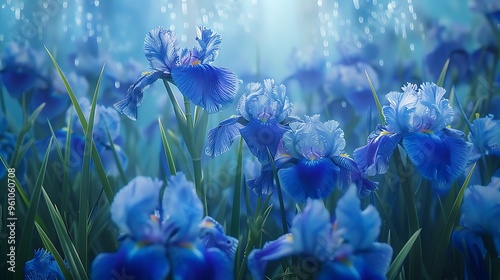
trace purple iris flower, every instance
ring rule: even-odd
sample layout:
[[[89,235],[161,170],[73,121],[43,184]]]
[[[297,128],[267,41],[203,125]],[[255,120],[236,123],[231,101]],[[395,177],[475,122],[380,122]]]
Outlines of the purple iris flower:
[[[465,272],[467,279],[490,279],[484,260],[488,250],[493,257],[499,257],[500,247],[500,178],[494,176],[488,186],[471,185],[465,191],[461,208],[461,216],[458,229],[453,232],[452,240],[455,246],[465,257]]]
[[[332,225],[329,213],[320,200],[314,200],[309,198],[303,211],[294,218],[290,233],[284,235],[273,241],[266,243],[262,249],[253,249],[248,258],[248,265],[254,279],[264,279],[267,263],[270,261],[293,255],[299,255],[309,260],[314,264],[318,265],[316,275],[307,275],[309,279],[315,276],[318,279],[384,279],[392,257],[392,248],[387,244],[375,242],[380,232],[381,220],[376,208],[370,205],[364,210],[360,211],[360,201],[358,197],[356,188],[351,188],[338,202],[335,214],[337,220]]]
[[[363,176],[352,159],[343,153],[346,144],[343,131],[335,120],[321,122],[318,115],[306,118],[305,122],[290,123],[290,130],[283,135],[283,153],[277,157],[276,162],[280,182],[287,193],[298,202],[305,202],[307,198],[325,198],[331,194],[336,185],[343,191],[347,191],[352,182],[357,186],[359,195],[363,197],[367,195],[377,187],[378,183],[370,181]]]
[[[389,92],[386,97],[390,104],[383,107],[383,114],[386,120],[386,125],[379,125],[375,131],[368,136],[368,144],[354,150],[354,158],[360,170],[370,176],[387,173],[389,166],[389,161],[393,152],[400,142],[412,163],[419,170],[423,177],[431,181],[434,188],[439,192],[446,192],[454,181],[462,174],[466,166],[469,155],[468,145],[464,138],[463,132],[449,128],[453,117],[453,110],[450,106],[448,99],[444,98],[445,90],[432,83],[423,83],[418,90],[416,85],[410,84],[402,87],[403,92]]]
[[[163,198],[160,195],[163,184],[160,180],[143,177],[137,177],[117,193],[111,206],[111,218],[122,234],[124,241],[116,253],[100,253],[92,263],[91,274],[93,279],[111,279],[114,272],[126,271],[127,275],[134,276],[138,279],[165,279],[170,276],[174,279],[230,279],[233,275],[233,263],[237,245],[237,239],[225,235],[222,226],[210,217],[203,218],[202,204],[196,194],[194,184],[186,180],[185,176],[180,173],[169,178],[168,185],[163,193]]]
[[[205,27],[197,27],[197,40],[201,48],[184,49],[180,50],[178,36],[172,31],[160,27],[150,31],[147,35],[144,42],[144,49],[145,55],[149,62],[152,71],[144,72],[135,83],[129,87],[126,98],[115,103],[116,110],[133,120],[137,120],[137,107],[143,102],[143,91],[158,79],[165,79],[173,82],[184,96],[190,99],[193,104],[203,107],[209,113],[217,112],[234,100],[238,87],[238,81],[234,72],[227,68],[213,66],[212,63],[218,54],[222,39],[220,35]]]

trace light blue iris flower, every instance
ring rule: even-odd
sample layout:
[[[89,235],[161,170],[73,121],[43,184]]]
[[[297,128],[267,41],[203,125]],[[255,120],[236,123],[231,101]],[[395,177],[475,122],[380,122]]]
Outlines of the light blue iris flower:
[[[307,117],[305,122],[295,122],[290,124],[290,130],[283,135],[283,153],[275,159],[280,181],[283,187],[292,198],[299,202],[305,202],[307,198],[324,198],[331,194],[336,185],[344,192],[353,183],[357,186],[359,195],[364,197],[377,187],[378,183],[373,182],[363,177],[353,160],[343,153],[346,143],[344,139],[344,133],[337,122],[333,120],[321,122],[318,115]]]
[[[233,275],[233,263],[238,241],[234,238],[226,236],[221,225],[208,216],[202,220],[203,211],[201,202],[195,192],[194,184],[188,181],[182,173],[170,177],[162,198],[160,194],[163,184],[160,180],[143,177],[137,177],[117,193],[111,206],[111,218],[120,230],[124,241],[116,253],[103,253],[97,256],[92,265],[92,279],[110,279],[114,274],[124,272],[139,279],[166,279],[169,275],[175,279],[196,279],[203,276],[212,279],[231,279]]]
[[[293,107],[286,94],[286,89],[284,85],[275,85],[274,79],[266,79],[261,83],[249,83],[246,88],[246,92],[242,96],[239,101],[237,109],[239,114],[231,117],[223,121],[209,131],[208,138],[208,145],[205,152],[209,156],[214,157],[228,151],[237,136],[241,135],[252,153],[259,161],[262,165],[270,163],[269,152],[274,159],[283,135],[287,131],[289,123],[300,120],[290,115]],[[264,194],[272,192],[272,171],[263,171],[256,184],[254,179],[249,181],[249,186],[255,190],[258,194]]]
[[[129,88],[125,99],[113,104],[118,111],[133,120],[137,120],[137,107],[143,102],[143,92],[154,82],[158,79],[164,79],[173,82],[184,96],[188,98],[196,105],[203,107],[207,112],[212,113],[220,111],[224,106],[232,102],[236,94],[238,86],[238,81],[234,72],[227,68],[213,66],[212,63],[218,54],[222,38],[220,35],[205,27],[197,27],[197,40],[201,48],[179,49],[179,40],[175,32],[158,27],[152,30],[147,34],[144,43],[144,49],[145,55],[149,62],[152,71],[143,73],[137,81]]]
[[[309,279],[314,276],[318,279],[384,279],[392,257],[392,249],[389,245],[376,242],[380,231],[381,220],[376,208],[370,205],[364,210],[360,211],[360,201],[357,195],[357,190],[353,187],[339,200],[336,210],[336,220],[333,225],[330,221],[330,215],[320,200],[308,199],[304,210],[294,218],[290,233],[282,236],[274,241],[266,243],[262,249],[253,249],[248,258],[248,265],[253,277],[257,279],[265,279],[266,264],[270,261],[293,255],[298,255],[310,260],[314,264],[319,265],[310,271],[316,270],[316,275],[308,275]]]
[[[473,143],[475,152],[482,155],[491,155],[500,156],[500,121],[492,119],[494,116],[490,114],[483,118],[478,118],[473,121],[470,126],[471,130],[468,136],[468,140]]]
[[[465,273],[468,279],[489,279],[484,259],[488,250],[493,257],[500,257],[500,178],[494,176],[488,186],[471,185],[465,191],[461,208],[461,216],[458,229],[453,232],[453,243],[465,257]]]
[[[111,146],[113,144],[122,168],[126,168],[128,164],[128,158],[121,148],[120,125],[120,116],[112,107],[108,107],[101,105],[97,105],[94,119],[93,140],[102,162],[105,169],[111,176],[117,176],[119,172],[117,164]],[[55,135],[60,147],[66,147],[67,129],[70,129],[70,147],[71,151],[70,166],[70,172],[73,174],[81,170],[85,151],[85,135],[77,115],[74,109],[71,108],[66,111],[66,121],[69,125],[71,121],[71,128],[65,128],[55,132]],[[87,120],[89,119],[91,106],[90,101],[86,98],[80,98],[79,101],[80,106]],[[50,138],[45,139],[37,142],[38,151],[44,151]],[[51,151],[55,152],[57,150],[54,144]]]
[[[55,279],[63,280],[65,279],[63,275],[61,270],[52,254],[48,251],[44,249],[35,250],[34,258],[25,263],[24,268],[24,280],[35,280],[39,279],[52,280],[57,280]],[[65,261],[65,264],[69,270],[69,266]]]
[[[469,149],[462,132],[454,129],[449,128],[453,117],[453,110],[450,106],[448,99],[444,98],[445,90],[432,83],[423,83],[417,91],[417,85],[409,84],[402,87],[403,92],[390,92],[386,96],[390,104],[383,107],[383,111],[386,121],[386,125],[379,125],[375,131],[368,136],[368,144],[355,150],[353,155],[360,170],[370,176],[388,172],[390,157],[400,142],[405,150],[411,162],[419,170],[423,177],[431,181],[434,188],[440,192],[446,192],[454,181],[462,174],[469,156]]]

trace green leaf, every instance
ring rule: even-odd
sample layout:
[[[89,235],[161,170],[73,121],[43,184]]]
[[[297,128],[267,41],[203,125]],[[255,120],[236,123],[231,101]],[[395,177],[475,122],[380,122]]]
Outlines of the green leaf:
[[[88,124],[86,119],[76,97],[73,92],[64,74],[57,63],[55,59],[47,48],[46,49],[63,82],[74,107],[83,130],[86,131]],[[92,157],[96,170],[104,189],[107,199],[111,202],[114,196],[114,192],[108,180],[106,171],[105,171],[100,157],[98,153],[94,143],[92,143]],[[99,78],[100,79],[102,75],[102,71]]]
[[[379,99],[375,89],[371,80],[366,70],[365,69],[365,74],[368,80],[370,88],[371,88],[372,94],[377,107],[377,109],[381,122],[381,124],[385,125],[385,117],[383,114],[382,107]]]
[[[19,244],[18,251],[18,262],[23,264],[29,260],[29,256],[33,249],[32,243],[33,239],[34,223],[37,212],[41,194],[41,190],[45,177],[47,164],[49,157],[52,144],[53,138],[51,138],[46,151],[42,165],[37,176],[36,182],[33,191],[28,209],[25,219],[22,231],[22,236]],[[16,273],[17,276],[21,276],[22,271],[18,270]]]
[[[167,80],[163,80],[164,85],[168,93],[170,99],[172,103],[178,124],[182,135],[187,135],[188,128],[187,127],[187,123],[186,116],[180,107],[180,106]]]
[[[387,274],[387,279],[391,280],[396,278],[399,273],[403,263],[414,244],[420,233],[421,229],[418,229],[410,238],[403,247],[389,267]]]
[[[72,242],[67,230],[64,222],[59,211],[53,203],[43,187],[42,188],[42,192],[46,202],[49,212],[57,234],[59,240],[64,254],[69,265],[71,274],[73,279],[80,279],[84,280],[88,278],[86,271],[84,268],[79,256],[73,243]]]
[[[194,134],[196,149],[196,154],[201,154],[203,147],[204,142],[207,128],[208,120],[208,112],[201,107],[196,105],[195,109],[194,122]]]
[[[175,164],[172,153],[170,149],[170,148],[167,137],[160,118],[158,118],[158,120],[160,131],[161,136],[166,158],[168,163],[169,169],[171,176],[176,175],[176,169]]]
[[[97,83],[91,105],[89,118],[87,127],[85,131],[85,144],[83,161],[82,184],[80,188],[79,207],[79,212],[78,227],[76,243],[76,247],[84,268],[88,268],[87,252],[88,254],[88,236],[87,238],[88,228],[89,200],[91,184],[91,173],[90,169],[91,157],[92,150],[96,148],[93,144],[93,132],[94,122],[97,105],[98,92],[101,80],[104,70],[104,66],[103,66],[100,74]]]
[[[435,259],[431,275],[431,279],[440,279],[446,260],[445,256],[448,245],[451,238],[452,232],[459,217],[460,208],[466,187],[468,185],[476,165],[476,162],[467,175],[466,179],[461,187],[450,212],[447,219],[445,227],[440,237],[440,241],[435,254]]]
[[[447,71],[450,61],[450,59],[448,58],[445,63],[443,67],[437,82],[437,85],[441,87],[443,86]]]
[[[278,191],[278,196],[279,200],[281,217],[283,234],[287,234],[288,230],[285,211],[284,206],[282,191],[276,167],[274,161],[274,159],[269,150],[269,148],[267,148],[268,155],[269,157],[273,172],[273,176],[275,180],[277,189]]]
[[[122,166],[121,161],[117,153],[114,142],[109,131],[109,129],[106,121],[104,120],[106,131],[109,143],[110,143],[111,150],[113,154],[113,157],[119,173],[121,179],[124,185],[128,183],[128,180],[125,174],[124,170]]]
[[[49,251],[50,251],[57,263],[65,279],[71,279],[71,274],[69,270],[66,266],[63,259],[51,240],[50,239],[41,226],[36,222],[35,221],[35,225],[40,237],[41,238],[45,248]]]
[[[232,210],[231,221],[231,227],[230,236],[238,237],[240,233],[239,231],[240,227],[240,211],[241,207],[240,203],[241,199],[242,179],[242,169],[243,147],[243,140],[244,139],[240,138],[237,155],[237,165],[235,181],[235,186],[233,196]]]
[[[18,166],[19,162],[22,158],[19,153],[23,150],[21,148],[23,144],[24,139],[24,135],[32,128],[34,124],[36,119],[45,106],[45,103],[43,103],[37,107],[24,123],[18,135],[16,142],[16,146],[13,154],[11,160],[11,166],[16,167]]]

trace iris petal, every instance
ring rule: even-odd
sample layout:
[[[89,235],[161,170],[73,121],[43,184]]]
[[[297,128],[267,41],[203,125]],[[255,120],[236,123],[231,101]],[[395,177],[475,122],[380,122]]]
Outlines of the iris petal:
[[[205,150],[206,155],[213,157],[220,155],[225,152],[228,151],[234,140],[240,133],[238,121],[242,116],[233,116],[221,122],[218,126],[211,129],[208,134],[208,145]]]
[[[362,175],[357,167],[356,162],[350,158],[346,156],[336,156],[332,157],[333,162],[340,168],[339,178],[337,184],[342,192],[346,192],[353,182],[356,185],[358,194],[361,197],[365,197],[378,187],[378,182],[374,182],[369,180]]]
[[[185,175],[181,173],[177,173],[177,175],[170,177],[168,185],[164,192],[162,204],[162,211],[161,216],[164,220],[164,229],[166,237],[169,243],[174,244],[178,244],[182,242],[191,242],[197,238],[199,231],[198,227],[203,217],[203,211],[202,204],[195,191],[194,184],[186,179]]]
[[[416,132],[408,134],[403,137],[403,146],[414,166],[416,166],[421,173],[423,177],[433,182],[433,186],[437,191],[444,192],[448,191],[452,183],[462,174],[467,162],[469,154],[469,150],[466,142],[462,138],[450,137],[441,131],[434,134],[430,133],[422,133]]]
[[[196,39],[201,47],[201,55],[200,59],[202,64],[213,62],[216,58],[218,54],[218,51],[220,47],[222,39],[222,36],[205,27],[197,27],[197,35]]]
[[[370,205],[363,211],[360,210],[360,201],[356,193],[356,188],[352,188],[337,202],[337,207],[335,212],[336,216],[336,228],[345,230],[345,235],[344,237],[353,248],[355,250],[360,250],[369,249],[377,238],[380,232],[381,220],[378,212],[374,206]]]
[[[267,242],[262,249],[256,249],[252,250],[248,257],[248,266],[253,277],[255,280],[266,279],[264,275],[268,261],[277,259],[295,254],[296,252],[293,245],[293,238],[291,234],[286,234],[277,239],[273,241]]]
[[[353,156],[361,172],[362,172],[369,176],[374,176],[378,174],[383,174],[387,172],[389,168],[389,161],[393,152],[402,138],[403,134],[387,132],[383,127],[379,127],[369,136],[368,144],[357,149],[353,152]]]
[[[477,232],[465,229],[458,229],[453,232],[452,237],[452,241],[455,247],[464,255],[465,269],[466,279],[488,279],[489,277],[486,267],[485,263],[484,258],[486,254],[486,249],[484,246],[482,238]]]
[[[300,203],[305,202],[308,197],[315,199],[324,198],[331,194],[334,188],[340,171],[339,167],[334,164],[331,159],[324,159],[312,160],[308,160],[304,159],[299,161],[295,166],[279,170],[278,175],[281,183],[287,193],[295,200]]]
[[[125,241],[120,247],[118,251],[114,253],[102,253],[97,256],[92,263],[91,270],[91,279],[166,279],[169,273],[171,268],[166,256],[166,251],[164,246],[160,245],[153,245],[141,246],[136,243]]]
[[[114,198],[111,208],[111,217],[113,221],[123,233],[129,235],[136,240],[143,241],[157,242],[161,240],[161,236],[159,230],[159,225],[150,219],[151,215],[159,208],[159,193],[163,182],[146,177],[139,176],[135,178],[119,191]]]
[[[286,130],[286,128],[278,123],[275,119],[264,122],[257,119],[252,119],[246,126],[240,129],[241,136],[243,137],[253,155],[255,155],[261,163],[265,163],[269,162],[268,148],[272,157],[274,157],[278,148],[281,139]]]
[[[389,268],[392,256],[393,251],[391,247],[387,244],[376,242],[372,244],[371,248],[365,251],[357,253],[354,257],[352,261],[354,266],[361,276],[361,279],[379,279],[381,280],[386,279],[386,274]]]
[[[238,81],[234,72],[227,68],[217,67],[206,64],[199,64],[172,68],[171,74],[176,86],[178,87],[181,93],[190,99],[192,103],[202,107],[209,113],[214,113],[219,111],[226,105],[230,104],[233,100],[236,94],[238,87]]]
[[[122,114],[133,120],[137,120],[137,107],[142,103],[143,99],[143,92],[153,83],[163,75],[163,73],[158,71],[153,72],[149,72],[141,74],[140,78],[132,85],[131,85],[127,91],[127,95],[124,99],[114,103],[114,107]]]
[[[150,67],[156,71],[160,71],[168,75],[173,66],[174,67],[178,59],[179,41],[175,33],[175,32],[158,27],[150,31],[146,36],[144,42],[144,52],[146,57],[150,63]]]

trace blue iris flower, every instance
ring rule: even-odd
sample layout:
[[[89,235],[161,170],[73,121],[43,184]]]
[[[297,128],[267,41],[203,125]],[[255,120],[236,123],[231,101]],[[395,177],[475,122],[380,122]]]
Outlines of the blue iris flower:
[[[357,185],[359,196],[364,197],[377,187],[378,183],[373,182],[363,177],[353,160],[343,153],[346,144],[343,131],[335,120],[321,122],[318,115],[306,118],[305,122],[295,122],[290,124],[290,130],[283,135],[283,143],[284,151],[276,160],[280,182],[290,196],[299,202],[305,202],[307,198],[324,198],[331,194],[336,185],[343,191],[346,191],[352,182]]]
[[[304,210],[294,218],[290,233],[284,235],[273,241],[266,243],[262,249],[253,249],[248,258],[248,265],[253,277],[257,279],[264,279],[267,262],[292,255],[298,255],[310,260],[312,264],[316,264],[316,279],[384,279],[392,257],[392,248],[387,244],[375,242],[380,232],[381,220],[376,208],[370,205],[364,210],[360,211],[360,201],[357,195],[357,190],[353,187],[339,200],[336,210],[336,220],[333,225],[330,221],[330,215],[320,200],[308,199]],[[308,275],[310,279],[314,275]]]
[[[494,176],[488,186],[471,185],[465,191],[461,208],[461,216],[459,224],[459,228],[454,231],[452,239],[455,246],[465,257],[465,273],[468,279],[489,279],[484,259],[488,250],[493,257],[499,257],[500,247],[500,178]],[[490,240],[489,244],[483,240]]]
[[[236,94],[238,86],[238,81],[234,72],[227,68],[213,66],[212,63],[218,54],[222,39],[220,35],[205,27],[197,27],[197,40],[201,48],[184,49],[180,50],[178,36],[172,31],[160,27],[150,31],[147,35],[144,42],[144,49],[145,55],[149,62],[152,71],[143,73],[140,77],[129,89],[125,98],[114,105],[118,111],[133,120],[137,120],[137,107],[143,102],[143,92],[154,82],[158,79],[165,79],[173,82],[184,96],[188,98],[196,105],[203,107],[207,112],[212,113],[220,111],[226,105],[232,102]]]
[[[368,136],[368,144],[355,150],[354,157],[360,170],[370,176],[387,173],[390,157],[400,142],[405,150],[411,162],[419,170],[423,177],[431,181],[434,188],[441,193],[447,191],[451,185],[463,172],[469,156],[469,150],[467,142],[463,139],[465,135],[460,131],[449,128],[453,117],[453,110],[450,106],[448,100],[444,98],[445,90],[432,83],[423,83],[418,90],[416,85],[410,84],[402,87],[403,92],[390,92],[386,96],[390,104],[383,107],[383,111],[386,121],[386,125],[379,125],[375,131]]]
[[[43,60],[41,54],[35,51],[26,44],[11,43],[7,45],[1,58],[0,69],[0,73],[4,86],[12,97],[17,98],[21,97],[23,93],[25,93],[31,90],[39,84],[40,82],[47,83],[46,78],[40,75],[40,71]]]
[[[231,117],[223,121],[209,131],[208,138],[208,145],[204,153],[212,157],[218,156],[228,150],[238,135],[242,136],[253,155],[256,156],[260,163],[264,165],[270,163],[269,152],[274,159],[282,137],[291,122],[299,120],[297,118],[290,116],[293,105],[289,100],[286,94],[286,89],[284,85],[275,85],[274,79],[265,79],[262,83],[249,83],[246,88],[246,92],[242,96],[239,101],[237,109],[239,114]],[[257,181],[261,179],[264,183],[254,183],[254,180],[249,181],[251,187],[255,186],[254,190],[260,194],[270,193],[272,189],[272,171],[266,170]]]
[[[111,206],[111,218],[121,232],[123,241],[118,251],[114,253],[100,253],[93,262],[91,270],[92,279],[110,279],[116,274],[124,273],[129,276],[134,276],[138,279],[165,279],[170,275],[174,279],[229,279],[233,278],[233,263],[238,241],[234,238],[226,236],[221,225],[209,217],[202,218],[203,211],[201,202],[195,192],[194,184],[188,181],[182,173],[170,177],[162,198],[160,194],[163,184],[160,180],[143,177],[137,177],[117,193]]]
[[[43,279],[46,280],[54,280],[58,279],[61,280],[65,279],[60,268],[52,254],[48,251],[44,249],[35,250],[34,258],[25,263],[24,268],[24,279],[29,280]],[[69,269],[69,265],[65,262],[66,267]]]
[[[473,121],[470,126],[471,130],[468,136],[468,140],[473,143],[475,152],[476,152],[482,155],[491,155],[500,156],[500,121],[492,119],[494,116],[490,114],[483,118],[478,118]]]
[[[118,168],[111,145],[113,145],[121,165],[125,170],[128,164],[128,158],[121,147],[120,124],[120,116],[112,107],[108,107],[101,105],[97,105],[94,119],[93,138],[97,151],[99,154],[105,170],[112,176],[117,176],[119,172]],[[66,127],[55,132],[56,140],[59,146],[64,150],[66,146],[66,140],[68,129],[70,130],[70,137],[69,146],[71,150],[69,162],[69,170],[72,175],[81,170],[85,151],[85,135],[77,115],[74,109],[71,108],[66,111],[66,121],[69,125],[71,117],[71,128]],[[91,104],[87,98],[79,98],[79,104],[88,122],[90,114]],[[45,151],[50,138],[46,138],[37,142],[38,151]],[[52,152],[56,153],[56,145],[52,145]]]

